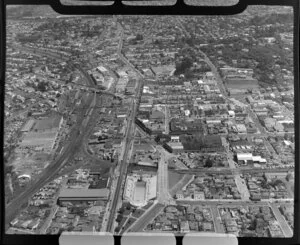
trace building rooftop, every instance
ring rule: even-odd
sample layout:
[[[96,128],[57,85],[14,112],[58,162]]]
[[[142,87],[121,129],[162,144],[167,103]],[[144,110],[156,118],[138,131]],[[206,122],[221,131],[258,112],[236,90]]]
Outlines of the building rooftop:
[[[105,188],[101,188],[103,189],[65,189],[61,190],[60,195],[59,193],[59,198],[82,198],[103,197],[107,197],[109,194],[109,190]]]

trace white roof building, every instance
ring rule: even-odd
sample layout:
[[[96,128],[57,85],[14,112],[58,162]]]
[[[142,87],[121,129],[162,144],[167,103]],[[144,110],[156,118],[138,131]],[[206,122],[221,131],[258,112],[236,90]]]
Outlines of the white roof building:
[[[229,116],[233,116],[234,117],[235,116],[235,112],[233,110],[229,110],[228,112]]]
[[[151,176],[147,175],[142,175],[135,174],[127,176],[125,189],[124,194],[124,199],[128,200],[132,205],[140,207],[145,206],[149,200],[154,198],[156,197],[157,185],[157,176],[155,175]]]
[[[260,156],[253,156],[252,153],[237,153],[237,157],[238,161],[251,161],[261,163],[265,163],[267,162],[266,159],[265,159]]]
[[[252,160],[252,153],[237,153],[237,159],[238,161],[242,160],[243,161]]]
[[[243,124],[237,124],[236,126],[238,133],[246,133],[247,131],[246,126]]]

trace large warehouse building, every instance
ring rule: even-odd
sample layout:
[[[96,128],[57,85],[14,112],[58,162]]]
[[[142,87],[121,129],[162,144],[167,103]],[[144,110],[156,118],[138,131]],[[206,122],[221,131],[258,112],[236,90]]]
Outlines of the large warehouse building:
[[[37,151],[49,152],[53,150],[59,131],[63,123],[63,116],[55,116],[47,118],[38,120],[29,120],[26,124],[21,131],[25,133],[24,137],[20,143],[19,151],[29,149],[33,149]]]
[[[58,204],[61,205],[67,202],[81,202],[90,201],[107,200],[109,196],[109,191],[107,188],[97,189],[74,189],[68,188],[70,189],[63,189],[60,193],[58,199]]]

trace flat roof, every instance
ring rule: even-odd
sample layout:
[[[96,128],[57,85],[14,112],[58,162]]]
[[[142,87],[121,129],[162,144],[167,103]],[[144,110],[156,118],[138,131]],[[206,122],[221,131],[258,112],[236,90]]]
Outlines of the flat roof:
[[[62,189],[59,195],[59,198],[96,198],[107,197],[109,194],[109,190],[105,188],[97,189],[74,189],[68,188],[66,189]]]

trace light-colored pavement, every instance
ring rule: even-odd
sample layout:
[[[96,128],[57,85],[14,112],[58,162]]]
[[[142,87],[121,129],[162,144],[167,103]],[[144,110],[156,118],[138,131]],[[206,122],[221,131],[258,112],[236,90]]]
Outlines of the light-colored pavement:
[[[215,232],[220,233],[226,233],[223,224],[222,226],[222,222],[217,206],[212,206],[210,207],[213,219],[214,226],[215,228]]]
[[[169,109],[167,105],[165,105],[165,134],[166,134],[168,135],[170,130],[169,129],[169,117],[170,117],[169,113]]]
[[[160,160],[158,164],[157,179],[157,198],[160,203],[168,203],[171,197],[168,191],[168,170],[167,157],[163,151],[161,151],[161,156]]]
[[[285,219],[281,213],[280,212],[278,208],[278,204],[274,203],[270,203],[270,206],[280,226],[282,231],[283,231],[285,237],[291,237],[293,236],[293,232],[289,225],[287,223]]]
[[[235,182],[239,191],[241,195],[242,200],[247,200],[245,201],[249,200],[250,196],[250,194],[245,182],[241,177],[240,177],[241,176],[236,174],[235,177]]]

